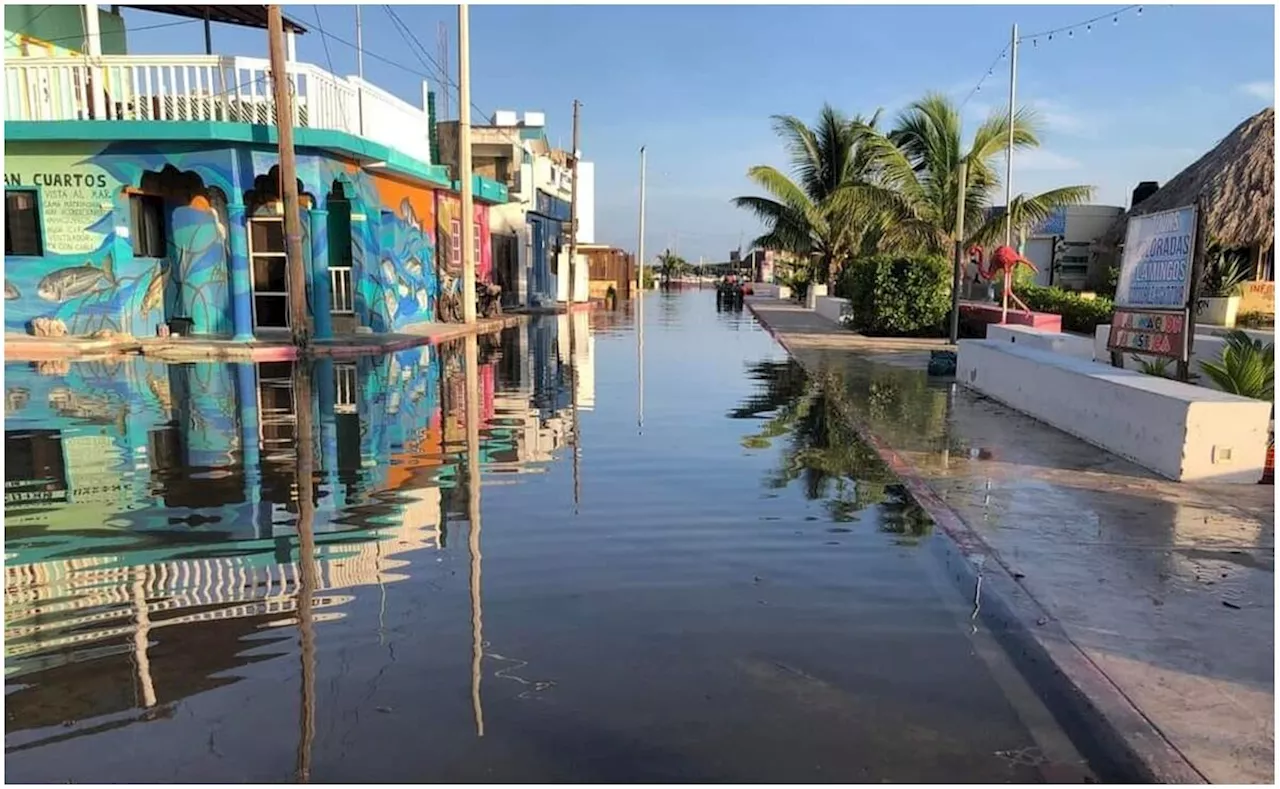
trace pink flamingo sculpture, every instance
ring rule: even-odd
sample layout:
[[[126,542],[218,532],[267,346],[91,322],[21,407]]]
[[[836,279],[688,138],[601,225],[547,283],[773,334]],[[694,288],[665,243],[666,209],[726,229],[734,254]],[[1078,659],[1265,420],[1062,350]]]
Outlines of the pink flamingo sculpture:
[[[984,265],[984,250],[980,245],[974,245],[969,250],[970,261],[976,265],[977,276],[985,281],[993,280],[998,269],[1003,273],[1002,325],[1007,321],[1008,304],[1011,297],[1023,311],[1030,312],[1029,308],[1012,292],[1011,286],[1015,269],[1020,265],[1026,265],[1034,272],[1038,272],[1038,268],[1010,246],[1002,245],[996,248],[992,254],[988,265]]]

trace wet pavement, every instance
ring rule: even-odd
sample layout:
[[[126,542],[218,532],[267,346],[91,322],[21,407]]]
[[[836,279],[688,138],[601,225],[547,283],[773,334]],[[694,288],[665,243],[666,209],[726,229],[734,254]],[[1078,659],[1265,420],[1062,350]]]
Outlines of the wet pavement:
[[[942,568],[940,535],[886,467],[839,416],[847,393],[826,378],[809,378],[745,311],[718,312],[712,291],[647,295],[641,358],[634,320],[623,312],[540,317],[488,339],[300,368],[290,363],[165,363],[141,357],[112,361],[6,364],[6,771],[16,782],[442,781],[1029,782],[1124,778],[1085,760],[994,639],[971,621],[971,605]],[[885,417],[919,420],[920,413],[890,396]]]
[[[1274,487],[1268,486],[1184,484],[1172,482],[943,379],[930,379],[924,371],[929,352],[910,341],[878,341],[861,338],[799,307],[761,300],[752,305],[816,377],[830,377],[856,420],[891,447],[934,494],[972,529],[1084,656],[1169,741],[1172,750],[1212,783],[1271,783],[1274,772]]]

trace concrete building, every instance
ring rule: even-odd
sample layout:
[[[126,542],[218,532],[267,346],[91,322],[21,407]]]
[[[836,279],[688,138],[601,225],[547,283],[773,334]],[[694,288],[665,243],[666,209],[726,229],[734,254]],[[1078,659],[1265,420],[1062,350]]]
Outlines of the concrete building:
[[[552,147],[546,134],[544,113],[526,111],[521,118],[515,111],[496,111],[488,124],[472,126],[472,159],[474,172],[506,185],[509,202],[490,211],[494,240],[496,281],[503,286],[508,305],[534,307],[569,301],[567,274],[568,229],[573,179],[570,153]],[[578,243],[594,242],[594,166],[592,162],[579,161]],[[443,122],[438,125],[440,160],[456,174],[458,166],[458,122]],[[586,301],[588,297],[584,262],[580,259],[580,274],[573,300]]]
[[[163,325],[184,334],[249,340],[288,330],[290,289],[304,287],[315,337],[346,331],[392,332],[436,319],[436,305],[445,287],[460,288],[460,185],[431,160],[432,126],[428,86],[422,85],[423,106],[417,106],[357,77],[342,77],[288,56],[294,87],[293,115],[306,276],[299,284],[287,275],[272,92],[267,59],[200,54],[130,56],[124,17],[91,4],[77,7],[5,8],[6,332],[85,335],[103,330],[154,337]],[[474,182],[478,278],[490,278],[489,210],[506,201],[506,186],[478,175]],[[163,12],[209,22],[266,28],[263,6],[165,6]],[[289,41],[307,30],[286,19]],[[69,41],[87,41],[87,53],[66,48]]]
[[[1105,275],[1105,264],[1090,252],[1093,245],[1125,211],[1124,207],[1101,205],[1079,205],[1060,209],[1027,233],[1022,242],[1022,254],[1037,267],[1036,284],[1045,286],[1052,285],[1072,290],[1083,290]],[[1004,206],[997,206],[988,210],[988,218],[1003,214]],[[970,271],[967,280],[972,281],[974,272]]]

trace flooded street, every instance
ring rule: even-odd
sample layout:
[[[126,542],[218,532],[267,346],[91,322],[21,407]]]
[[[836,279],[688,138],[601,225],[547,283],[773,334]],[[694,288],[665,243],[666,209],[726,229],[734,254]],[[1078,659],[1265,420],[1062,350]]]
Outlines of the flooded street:
[[[970,621],[972,603],[942,570],[931,525],[871,450],[838,417],[839,381],[809,379],[746,311],[718,312],[711,290],[646,296],[642,362],[630,313],[542,317],[479,342],[469,398],[466,343],[312,366],[302,377],[288,364],[165,364],[141,357],[79,363],[6,363],[6,765],[9,781],[654,782],[1078,781],[1095,776],[999,648]],[[300,533],[298,490],[314,495]]]

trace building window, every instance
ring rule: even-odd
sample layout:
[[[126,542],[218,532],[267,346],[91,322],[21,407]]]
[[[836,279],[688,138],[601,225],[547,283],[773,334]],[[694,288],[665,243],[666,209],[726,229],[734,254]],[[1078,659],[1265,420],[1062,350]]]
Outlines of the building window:
[[[16,190],[6,189],[5,232],[5,256],[39,256],[43,254],[37,194],[34,190]]]
[[[166,248],[164,237],[164,202],[160,196],[141,194],[130,194],[131,232],[135,257],[156,258],[166,257]]]
[[[478,222],[473,224],[474,228],[473,239],[473,248],[474,262],[478,265],[481,260],[481,237],[480,239],[481,227]]]
[[[451,258],[452,265],[461,265],[461,222],[457,219],[453,219],[450,224]]]

